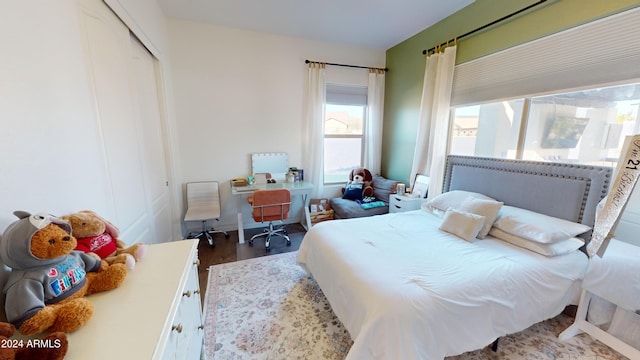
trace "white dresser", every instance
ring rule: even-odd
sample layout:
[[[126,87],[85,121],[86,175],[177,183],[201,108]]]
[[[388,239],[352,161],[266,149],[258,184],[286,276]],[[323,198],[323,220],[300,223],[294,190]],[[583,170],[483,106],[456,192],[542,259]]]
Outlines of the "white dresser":
[[[406,211],[417,210],[421,208],[422,203],[426,202],[428,200],[425,198],[413,198],[409,196],[405,195],[391,194],[389,198],[389,212],[391,213],[402,212]]]
[[[129,274],[122,286],[109,292],[94,294],[89,297],[95,308],[94,315],[86,325],[75,332],[68,335],[69,341],[69,349],[66,359],[72,360],[81,359],[200,359],[204,333],[198,274],[197,240],[183,240],[148,246],[146,255]]]

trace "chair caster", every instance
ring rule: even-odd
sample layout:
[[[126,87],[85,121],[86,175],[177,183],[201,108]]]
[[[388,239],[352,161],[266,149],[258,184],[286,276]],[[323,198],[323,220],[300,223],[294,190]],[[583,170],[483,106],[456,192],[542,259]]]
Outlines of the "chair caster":
[[[212,236],[207,232],[206,231],[205,235],[210,248],[215,248],[215,243]]]
[[[288,240],[287,239],[286,246],[291,246],[291,242],[292,241]]]
[[[253,245],[253,240],[249,240],[248,243],[248,245],[252,247]]]
[[[271,251],[271,250],[270,246],[266,247],[265,249],[267,253]]]
[[[228,232],[224,232],[224,237],[225,239],[229,239],[230,236]]]

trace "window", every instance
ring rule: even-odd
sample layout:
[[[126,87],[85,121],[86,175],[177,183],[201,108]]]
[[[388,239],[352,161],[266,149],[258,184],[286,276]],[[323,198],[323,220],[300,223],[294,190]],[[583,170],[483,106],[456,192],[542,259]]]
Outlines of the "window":
[[[327,91],[325,109],[324,134],[324,184],[343,183],[347,181],[349,173],[354,167],[362,166],[365,142],[366,87],[327,85]]]
[[[587,164],[616,166],[621,151],[625,136],[639,133],[638,108],[640,104],[640,83],[620,86],[594,89],[532,98],[527,125],[524,146],[524,159],[583,163]]]
[[[455,109],[451,130],[450,153],[457,155],[468,155],[515,159],[524,100],[516,100],[514,101],[506,101],[474,106],[463,107]]]
[[[544,161],[569,162],[598,165],[616,166],[624,141],[625,136],[640,133],[639,109],[640,105],[640,83],[598,88],[472,106],[464,106],[453,109],[453,118],[450,136],[450,154],[469,155]],[[526,106],[528,110],[523,118],[523,110]]]
[[[365,107],[360,105],[342,105],[326,104],[325,108],[324,141],[324,183],[336,183],[345,182],[348,178],[349,172],[355,167],[362,166],[364,147],[364,121]]]

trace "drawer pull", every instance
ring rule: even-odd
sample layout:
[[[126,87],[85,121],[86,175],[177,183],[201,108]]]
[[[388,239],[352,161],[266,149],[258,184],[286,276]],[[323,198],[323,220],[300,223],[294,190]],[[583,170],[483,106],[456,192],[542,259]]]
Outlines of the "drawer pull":
[[[185,292],[181,295],[188,297],[192,296],[191,295],[191,291],[187,291]]]
[[[172,326],[172,330],[177,332],[180,333],[182,332],[183,328],[181,324],[176,325]]]
[[[401,208],[401,206],[395,205],[396,208],[399,209]]]

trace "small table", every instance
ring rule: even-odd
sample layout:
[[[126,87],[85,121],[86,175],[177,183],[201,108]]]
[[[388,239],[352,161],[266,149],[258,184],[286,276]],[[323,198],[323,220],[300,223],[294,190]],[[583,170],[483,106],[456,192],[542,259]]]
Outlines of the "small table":
[[[303,217],[300,221],[301,225],[308,231],[311,227],[311,223],[309,210],[310,196],[314,187],[312,183],[304,181],[300,181],[296,182],[281,182],[269,184],[256,184],[249,186],[231,187],[231,194],[236,197],[238,213],[237,212],[238,224],[238,235],[240,244],[244,244],[244,227],[242,215],[242,210],[243,206],[249,206],[247,199],[255,190],[276,189],[288,189],[291,193],[292,196],[301,195],[304,210]]]
[[[426,202],[427,200],[426,198],[422,198],[412,197],[408,195],[391,194],[389,198],[389,212],[392,213],[409,211],[413,210],[417,210],[421,208],[422,203]]]

